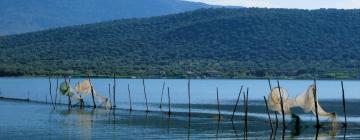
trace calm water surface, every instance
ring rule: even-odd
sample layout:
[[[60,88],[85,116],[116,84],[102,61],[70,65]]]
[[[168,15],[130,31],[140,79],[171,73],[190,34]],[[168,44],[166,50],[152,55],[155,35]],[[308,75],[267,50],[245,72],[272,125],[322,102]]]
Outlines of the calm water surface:
[[[142,80],[138,79],[116,79],[116,102],[118,106],[116,110],[107,110],[102,108],[94,109],[89,108],[81,109],[74,107],[70,109],[65,105],[57,105],[54,111],[49,104],[43,102],[50,102],[48,79],[40,77],[32,78],[25,77],[17,78],[0,78],[0,96],[6,97],[28,99],[41,102],[28,102],[0,99],[0,139],[26,139],[30,137],[40,139],[93,139],[97,138],[110,139],[117,139],[121,138],[132,139],[198,139],[219,138],[240,139],[244,138],[245,125],[242,100],[238,108],[234,122],[229,121],[241,86],[249,89],[249,107],[248,138],[269,139],[272,133],[268,121],[263,96],[267,96],[269,89],[267,80],[191,80],[191,99],[193,115],[189,121],[188,112],[187,80],[175,79],[146,79],[145,84],[150,112],[145,114],[145,101]],[[343,139],[346,130],[340,128],[334,129],[326,119],[321,120],[325,127],[318,131],[313,127],[315,118],[312,114],[305,114],[299,109],[292,110],[302,118],[301,126],[295,127],[291,119],[287,117],[287,128],[284,134],[284,139],[314,139],[315,137],[327,139]],[[344,121],[341,100],[342,95],[340,81],[321,80],[317,82],[320,103],[325,110],[331,112],[337,112],[339,125]],[[349,138],[360,138],[360,112],[356,110],[360,100],[360,81],[344,81],[344,85],[346,94],[349,126],[345,136]],[[313,80],[280,80],[280,85],[288,90],[290,97],[294,97],[306,90]],[[98,94],[108,96],[109,84],[113,84],[112,79],[92,79],[94,87]],[[218,88],[221,107],[222,121],[217,122],[216,88]],[[168,111],[167,87],[169,87],[172,111],[174,112],[170,117],[163,112]],[[134,111],[129,112],[128,83],[130,87]],[[159,109],[163,82],[165,82],[165,87],[163,101],[163,110]],[[52,92],[56,94],[56,78],[52,78]],[[71,81],[72,86],[84,79],[74,77]],[[66,97],[58,97],[56,102],[67,103]],[[283,133],[280,127],[275,136],[280,139]],[[87,97],[84,101],[91,106],[91,98]],[[276,87],[276,81],[272,81],[272,86]],[[276,116],[272,114],[273,121]],[[59,83],[64,80],[59,79]]]

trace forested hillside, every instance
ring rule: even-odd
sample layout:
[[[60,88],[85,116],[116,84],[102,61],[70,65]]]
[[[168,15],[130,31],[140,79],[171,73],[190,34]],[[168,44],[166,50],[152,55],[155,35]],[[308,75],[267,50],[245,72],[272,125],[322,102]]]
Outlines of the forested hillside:
[[[259,9],[255,8],[227,9],[204,9],[178,14],[151,18],[119,20],[94,24],[69,27],[24,34],[0,37],[0,71],[2,75],[33,75],[58,74],[85,75],[89,73],[100,75],[110,75],[115,72],[122,76],[155,77],[193,77],[244,78],[282,77],[289,78],[357,78],[359,74],[360,55],[360,10],[324,10]]]
[[[0,35],[21,33],[33,31],[37,31],[56,27],[60,27],[74,25],[86,24],[110,20],[125,18],[138,18],[171,14],[203,8],[214,7],[202,3],[198,3],[180,0],[0,0]]]

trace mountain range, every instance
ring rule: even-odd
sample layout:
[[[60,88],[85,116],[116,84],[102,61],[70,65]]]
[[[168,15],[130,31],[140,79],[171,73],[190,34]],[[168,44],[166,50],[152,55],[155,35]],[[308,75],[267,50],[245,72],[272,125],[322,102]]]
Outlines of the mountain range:
[[[22,33],[47,29],[52,28],[92,23],[125,18],[138,18],[164,15],[171,14],[203,8],[216,7],[200,3],[198,3],[180,0],[0,0],[0,35],[5,35]]]
[[[142,77],[167,77],[184,78],[188,77],[205,78],[213,77],[220,78],[262,78],[271,77],[294,78],[358,78],[360,71],[360,33],[360,10],[341,10],[331,9],[309,10],[281,9],[241,8],[237,9],[219,8],[210,8],[175,14],[148,18],[126,19],[53,29],[37,32],[5,36],[0,37],[0,75],[45,75],[50,74],[83,75],[92,74],[100,76],[108,76],[115,72],[120,76],[129,77],[133,76]]]

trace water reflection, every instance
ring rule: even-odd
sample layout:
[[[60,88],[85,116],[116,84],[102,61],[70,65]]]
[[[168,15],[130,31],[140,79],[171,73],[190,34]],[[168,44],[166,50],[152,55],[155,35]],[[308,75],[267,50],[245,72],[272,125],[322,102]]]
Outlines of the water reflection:
[[[25,114],[41,114],[33,119],[42,120],[42,113],[50,123],[45,126],[49,128],[46,134],[57,135],[61,138],[66,137],[55,133],[60,130],[68,134],[73,134],[78,137],[68,136],[72,138],[81,138],[88,139],[102,137],[108,139],[110,135],[114,138],[125,138],[129,134],[136,135],[136,138],[153,138],[157,136],[167,139],[171,138],[188,139],[212,138],[221,139],[225,138],[256,139],[301,139],[305,138],[324,139],[336,139],[338,136],[346,138],[349,130],[353,134],[359,133],[359,124],[355,123],[351,123],[351,127],[340,131],[339,122],[322,122],[322,127],[318,130],[314,127],[315,123],[312,121],[302,121],[295,117],[291,119],[292,121],[287,123],[287,127],[285,131],[281,130],[277,133],[281,133],[284,135],[276,135],[278,130],[276,126],[274,131],[262,126],[267,126],[268,122],[264,119],[254,116],[250,116],[247,123],[241,120],[230,121],[232,113],[228,114],[223,114],[223,120],[212,119],[213,114],[205,113],[197,113],[195,110],[190,118],[187,112],[175,112],[170,116],[166,113],[155,111],[148,112],[124,109],[116,109],[108,110],[100,108],[93,109],[88,107],[82,108],[76,107],[68,108],[64,105],[57,105],[56,110],[52,110],[49,105],[36,103],[22,103],[10,101],[6,101],[5,104],[0,106],[1,111],[0,122],[5,126],[11,125],[11,123],[3,122],[9,117],[4,118],[2,114],[15,114],[11,111],[20,112],[22,107],[30,109]],[[4,130],[0,127],[1,132],[0,137],[11,132]],[[105,130],[112,135],[99,134]],[[34,113],[41,108],[42,112]],[[8,120],[8,122],[16,123],[14,121]],[[5,102],[0,99],[0,104]],[[48,114],[44,113],[48,109]],[[66,124],[61,128],[61,124]],[[20,104],[15,107],[14,104]],[[38,124],[32,124],[33,127]],[[250,109],[250,113],[254,110]],[[360,137],[352,135],[352,137]],[[247,135],[247,130],[250,135]],[[6,109],[13,108],[13,110]],[[70,133],[69,131],[75,131]]]

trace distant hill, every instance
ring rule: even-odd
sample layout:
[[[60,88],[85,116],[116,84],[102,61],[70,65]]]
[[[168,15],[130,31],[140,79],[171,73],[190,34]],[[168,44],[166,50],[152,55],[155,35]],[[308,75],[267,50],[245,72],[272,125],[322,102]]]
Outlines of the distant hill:
[[[208,8],[213,6],[200,3],[191,2],[179,0],[0,0],[0,35],[20,33],[35,31],[57,27],[73,25],[85,24],[104,21],[125,18],[133,18],[157,16],[176,13],[193,10],[201,8]]]
[[[0,37],[0,75],[29,75],[60,74],[85,75],[89,72],[99,75],[110,75],[115,72],[123,76],[162,77],[204,77],[231,78],[260,78],[269,77],[302,78],[357,78],[359,74],[360,62],[360,10],[301,10],[245,8],[241,9],[205,9],[165,16],[151,18],[119,20],[94,24],[69,27],[18,35]]]

